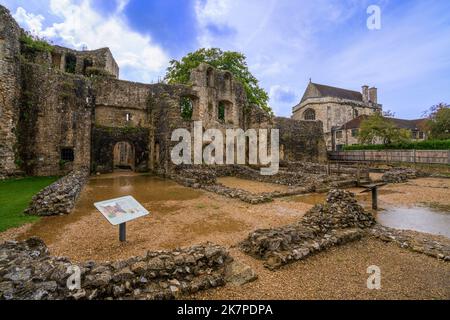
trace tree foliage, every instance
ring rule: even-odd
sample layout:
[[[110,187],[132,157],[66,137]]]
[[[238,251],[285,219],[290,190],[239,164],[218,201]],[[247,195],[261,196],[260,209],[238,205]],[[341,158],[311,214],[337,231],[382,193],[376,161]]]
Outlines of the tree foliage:
[[[272,110],[268,104],[269,98],[268,94],[264,89],[259,86],[259,82],[251,73],[248,68],[245,55],[238,52],[226,51],[216,48],[207,49],[203,48],[188,54],[180,60],[172,60],[167,70],[165,78],[168,83],[173,84],[178,83],[185,84],[189,83],[191,71],[199,66],[203,62],[208,64],[220,70],[225,70],[231,72],[236,80],[240,81],[244,87],[249,103],[258,105],[264,110],[272,114]]]
[[[362,144],[376,144],[378,141],[385,145],[400,143],[410,141],[411,137],[411,132],[406,129],[400,129],[396,127],[394,123],[387,118],[382,116],[380,113],[374,113],[361,123],[359,134],[359,142]]]
[[[433,106],[427,111],[423,114],[429,119],[425,124],[425,130],[429,132],[430,139],[437,139],[441,140],[450,139],[450,105],[444,103],[440,103]]]

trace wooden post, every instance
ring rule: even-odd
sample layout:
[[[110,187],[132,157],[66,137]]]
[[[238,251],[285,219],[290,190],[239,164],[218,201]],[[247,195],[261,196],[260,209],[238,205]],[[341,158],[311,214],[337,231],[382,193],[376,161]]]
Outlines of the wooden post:
[[[361,167],[359,163],[358,162],[357,169],[357,186],[360,186],[361,183],[360,178],[361,177],[360,173]]]
[[[372,208],[373,210],[377,210],[378,209],[377,200],[378,193],[377,190],[377,186],[374,186],[372,189]]]

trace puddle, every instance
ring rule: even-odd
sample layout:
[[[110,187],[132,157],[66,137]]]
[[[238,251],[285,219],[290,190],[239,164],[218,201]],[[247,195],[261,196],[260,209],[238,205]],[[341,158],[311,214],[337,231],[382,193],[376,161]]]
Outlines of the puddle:
[[[377,221],[381,224],[385,226],[397,229],[404,229],[445,236],[450,238],[450,214],[445,212],[439,211],[426,207],[413,207],[409,208],[403,207],[391,208],[378,212],[377,217]]]
[[[183,187],[172,181],[149,175],[140,175],[132,173],[117,173],[96,177],[92,177],[82,192],[72,213],[64,216],[44,217],[34,224],[23,234],[18,239],[23,240],[33,236],[37,236],[43,239],[46,243],[50,244],[55,241],[58,237],[64,235],[64,227],[77,221],[90,214],[100,214],[95,208],[93,203],[119,197],[130,195],[134,197],[148,210],[153,213],[157,213],[168,214],[179,210],[181,206],[171,205],[164,202],[170,201],[182,201],[195,199],[201,196],[202,192],[194,189]]]

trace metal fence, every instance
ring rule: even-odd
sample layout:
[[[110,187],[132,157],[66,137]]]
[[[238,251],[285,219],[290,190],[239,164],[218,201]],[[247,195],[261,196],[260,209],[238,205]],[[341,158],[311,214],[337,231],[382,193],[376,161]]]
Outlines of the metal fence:
[[[359,151],[334,151],[328,153],[329,160],[338,161],[352,161],[357,162],[361,161],[370,162],[385,162],[389,163],[402,162],[412,163],[433,164],[450,164],[450,150],[363,150]]]

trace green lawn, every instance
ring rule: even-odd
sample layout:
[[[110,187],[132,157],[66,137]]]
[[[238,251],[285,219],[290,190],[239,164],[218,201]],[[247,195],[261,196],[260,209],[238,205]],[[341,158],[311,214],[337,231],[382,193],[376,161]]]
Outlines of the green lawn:
[[[39,219],[38,217],[28,216],[24,215],[23,212],[28,206],[34,194],[38,193],[40,190],[49,185],[58,179],[57,177],[28,177],[28,178],[0,181],[0,232],[7,230],[7,229],[20,226],[26,223],[33,222]]]

